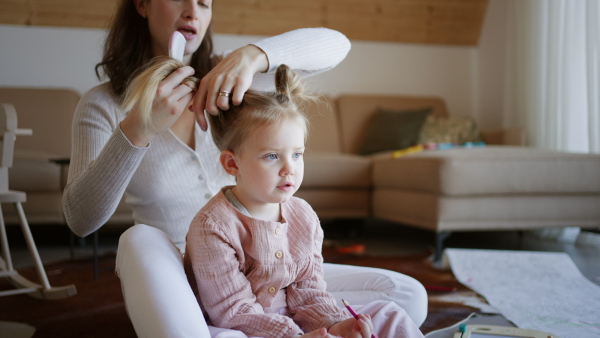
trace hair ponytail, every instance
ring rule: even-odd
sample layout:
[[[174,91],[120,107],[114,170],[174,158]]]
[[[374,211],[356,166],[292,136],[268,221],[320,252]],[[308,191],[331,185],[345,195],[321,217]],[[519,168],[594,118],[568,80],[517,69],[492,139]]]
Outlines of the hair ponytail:
[[[247,136],[263,127],[282,123],[293,120],[300,123],[303,128],[308,129],[308,119],[301,109],[306,102],[316,100],[316,97],[304,93],[304,86],[300,76],[286,65],[279,65],[275,74],[275,92],[261,92],[250,90],[245,93],[242,103],[238,106],[231,105],[228,111],[219,111],[218,116],[207,115],[215,145],[222,151],[227,150],[233,151],[242,145]]]
[[[159,83],[174,71],[184,66],[184,64],[172,58],[165,56],[159,56],[154,58],[146,65],[140,69],[132,76],[132,80],[127,84],[121,106],[124,113],[128,113],[135,108],[139,111],[140,117],[145,128],[153,130],[154,126],[152,119],[152,105],[158,89]],[[182,83],[192,88],[196,92],[199,80],[191,75],[185,79]]]
[[[280,94],[286,96],[289,100],[293,102],[295,97],[302,99],[304,91],[304,86],[298,74],[290,69],[287,65],[281,65],[276,69],[275,79],[275,83],[276,91]]]

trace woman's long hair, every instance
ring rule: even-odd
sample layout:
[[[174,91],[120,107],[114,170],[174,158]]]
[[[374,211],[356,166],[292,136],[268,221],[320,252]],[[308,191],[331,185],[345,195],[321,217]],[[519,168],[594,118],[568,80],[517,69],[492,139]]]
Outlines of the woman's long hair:
[[[151,39],[147,20],[138,14],[133,0],[122,0],[114,16],[111,27],[105,42],[102,61],[96,65],[95,70],[99,81],[103,78],[100,73],[100,69],[110,81],[112,89],[117,96],[123,98],[127,85],[138,69],[146,65],[153,57],[151,47]],[[213,51],[212,30],[212,22],[208,27],[203,40],[197,51],[193,54],[190,66],[196,70],[195,75],[200,78],[204,77],[213,67],[211,59]]]

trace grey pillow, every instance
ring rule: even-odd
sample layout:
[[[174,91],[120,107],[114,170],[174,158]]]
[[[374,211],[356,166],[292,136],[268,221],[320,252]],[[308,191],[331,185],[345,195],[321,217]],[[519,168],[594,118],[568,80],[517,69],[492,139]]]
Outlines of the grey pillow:
[[[379,108],[372,118],[367,128],[365,137],[359,150],[359,154],[365,155],[382,151],[397,150],[404,149],[417,144],[421,129],[432,109],[428,108],[393,111]]]

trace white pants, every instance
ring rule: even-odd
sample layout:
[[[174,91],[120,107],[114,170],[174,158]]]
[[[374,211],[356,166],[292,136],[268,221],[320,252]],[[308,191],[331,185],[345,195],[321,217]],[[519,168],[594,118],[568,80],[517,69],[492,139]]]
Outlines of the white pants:
[[[124,232],[119,240],[116,262],[116,270],[121,282],[126,308],[138,337],[211,337],[202,313],[185,275],[181,253],[165,233],[153,227],[142,225],[136,225]],[[341,297],[354,305],[361,305],[377,300],[385,300],[392,301],[405,310],[418,327],[424,322],[427,312],[427,295],[423,286],[416,280],[408,276],[388,270],[326,263],[324,267],[324,275],[328,291],[332,293],[341,307]],[[213,335],[216,333],[212,327]]]

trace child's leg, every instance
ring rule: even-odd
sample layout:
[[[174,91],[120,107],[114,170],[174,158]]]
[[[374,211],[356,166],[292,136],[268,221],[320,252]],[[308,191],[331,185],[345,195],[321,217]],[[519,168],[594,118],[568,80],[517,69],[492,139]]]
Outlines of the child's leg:
[[[120,236],[116,262],[116,270],[120,278],[126,307],[128,313],[136,332],[139,337],[210,337],[204,317],[188,282],[184,271],[182,256],[179,250],[164,232],[155,228],[144,225],[135,225]]]
[[[352,306],[357,313],[367,314],[371,317],[375,332],[379,338],[423,338],[423,334],[412,320],[403,309],[393,302],[383,301],[375,301],[368,304]]]
[[[426,318],[428,301],[426,292],[422,284],[412,277],[389,270],[346,265],[330,264],[325,263],[324,268],[324,277],[327,284],[327,290],[338,300],[338,305],[342,307],[341,298],[345,299],[352,305],[366,304],[376,300],[393,301],[404,309],[417,326],[421,325]]]

